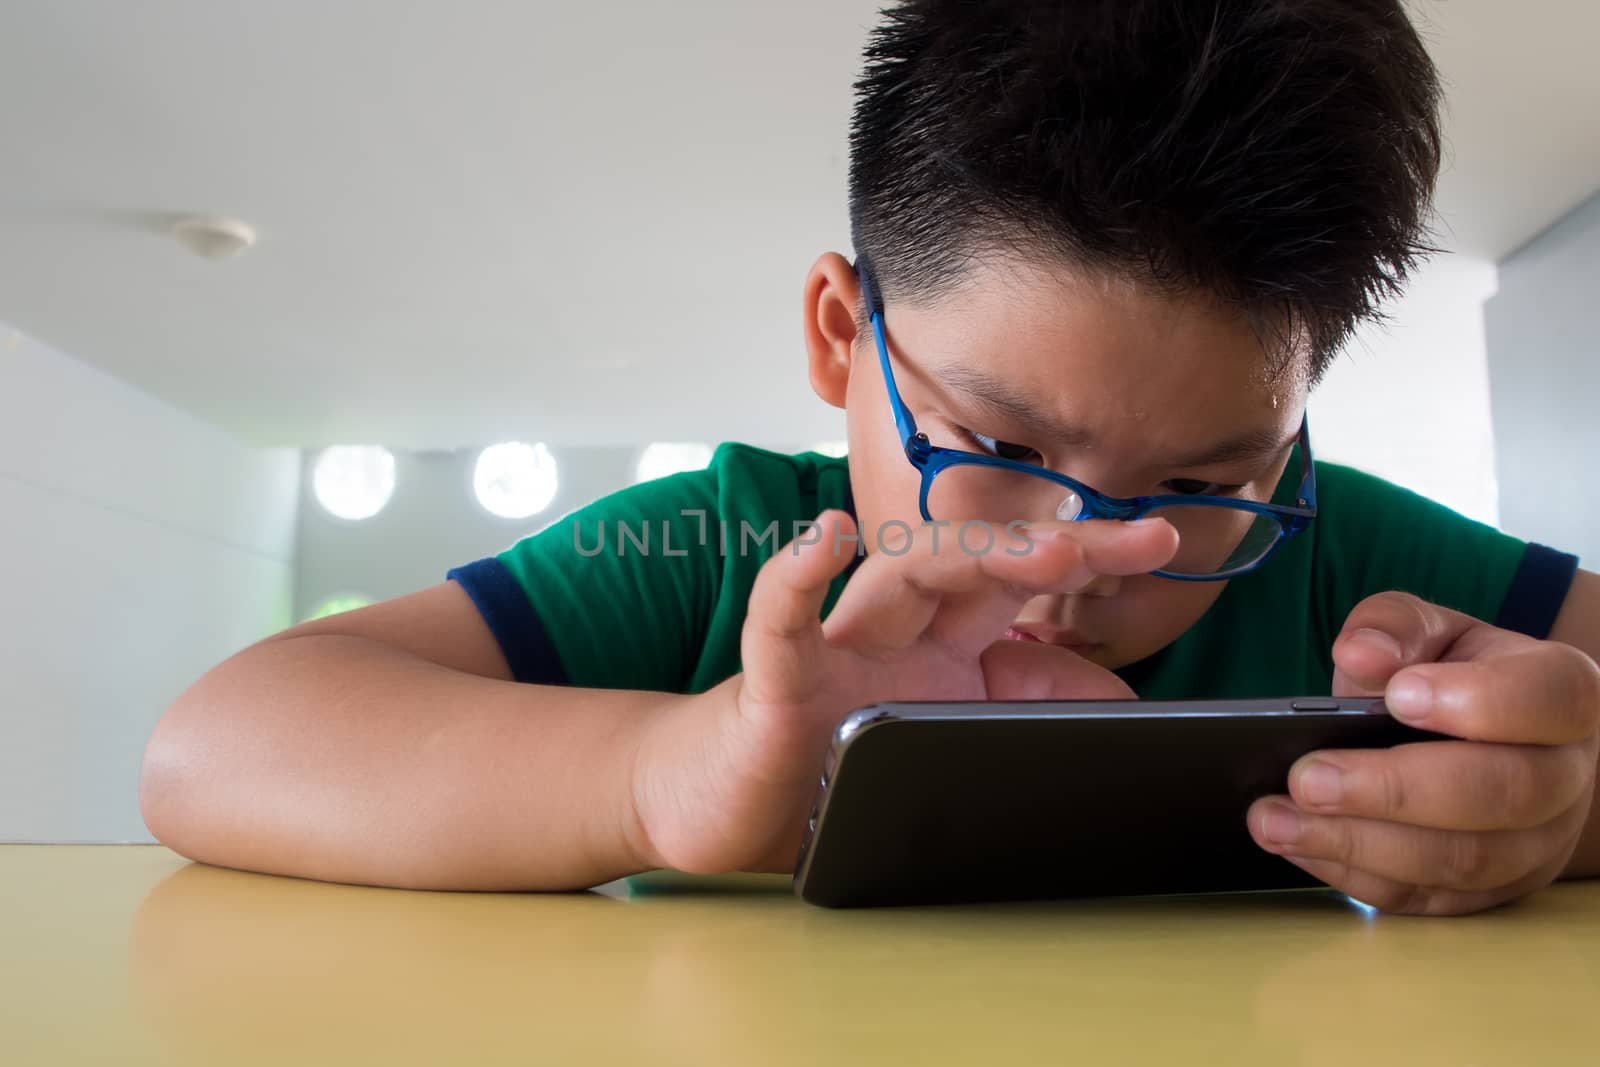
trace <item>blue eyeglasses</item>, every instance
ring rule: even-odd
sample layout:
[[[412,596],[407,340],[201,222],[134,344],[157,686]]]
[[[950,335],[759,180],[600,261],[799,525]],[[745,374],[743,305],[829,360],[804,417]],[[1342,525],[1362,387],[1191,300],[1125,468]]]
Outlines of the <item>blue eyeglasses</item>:
[[[1301,476],[1295,507],[1203,493],[1115,498],[1047,468],[999,456],[934,445],[918,427],[899,394],[886,342],[883,304],[864,256],[856,267],[869,313],[895,422],[908,460],[921,474],[919,502],[923,519],[930,522],[981,522],[991,526],[1061,519],[1080,521],[1087,519],[1132,520],[1157,516],[1173,524],[1181,539],[1176,557],[1154,575],[1184,581],[1226,580],[1245,574],[1263,565],[1287,540],[1310,525],[1317,513],[1315,477],[1307,421],[1303,416],[1298,438]]]

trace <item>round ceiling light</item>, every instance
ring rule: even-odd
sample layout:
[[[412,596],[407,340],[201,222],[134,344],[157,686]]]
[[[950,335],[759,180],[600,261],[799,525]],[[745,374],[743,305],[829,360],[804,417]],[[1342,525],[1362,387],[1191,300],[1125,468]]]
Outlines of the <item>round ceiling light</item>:
[[[635,482],[645,482],[679,473],[703,469],[709,464],[713,456],[713,449],[710,444],[701,442],[655,442],[643,449],[635,464]]]
[[[474,489],[481,506],[496,516],[512,519],[523,519],[544,511],[555,498],[559,485],[556,461],[544,443],[506,442],[484,448],[474,466]]]
[[[219,260],[233,257],[254,245],[257,233],[249,224],[237,219],[213,216],[193,216],[179,219],[173,226],[174,237],[188,250],[206,259]]]
[[[353,521],[371,518],[383,509],[392,497],[396,484],[395,457],[382,446],[335,446],[323,450],[313,469],[313,488],[316,498],[329,513],[340,518]]]

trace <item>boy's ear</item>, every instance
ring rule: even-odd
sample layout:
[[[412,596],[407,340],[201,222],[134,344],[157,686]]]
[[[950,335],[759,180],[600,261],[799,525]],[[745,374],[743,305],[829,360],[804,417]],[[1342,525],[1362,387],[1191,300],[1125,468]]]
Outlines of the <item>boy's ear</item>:
[[[804,290],[804,326],[809,365],[809,375],[814,391],[824,402],[841,409],[845,407],[849,374],[858,333],[856,315],[861,297],[859,281],[851,264],[839,254],[830,252],[823,255],[816,261],[807,277]]]

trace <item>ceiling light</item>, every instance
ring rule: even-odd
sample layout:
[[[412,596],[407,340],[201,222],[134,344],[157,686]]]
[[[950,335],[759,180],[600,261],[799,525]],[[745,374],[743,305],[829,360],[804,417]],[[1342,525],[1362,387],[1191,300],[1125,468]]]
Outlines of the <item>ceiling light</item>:
[[[523,519],[544,511],[555,498],[559,485],[556,461],[544,443],[505,442],[483,449],[474,467],[474,490],[481,505],[493,514],[508,519]]]
[[[713,450],[710,444],[699,442],[657,442],[649,445],[641,452],[636,462],[635,482],[646,482],[678,473],[703,469],[711,462]]]
[[[382,446],[335,446],[323,450],[313,469],[313,488],[316,498],[329,513],[343,519],[355,521],[374,517],[388,504],[396,485],[396,467],[394,455]]]
[[[230,258],[251,247],[256,242],[256,232],[249,224],[237,219],[209,216],[194,216],[181,219],[174,224],[173,231],[175,238],[188,250],[201,257],[214,260]]]

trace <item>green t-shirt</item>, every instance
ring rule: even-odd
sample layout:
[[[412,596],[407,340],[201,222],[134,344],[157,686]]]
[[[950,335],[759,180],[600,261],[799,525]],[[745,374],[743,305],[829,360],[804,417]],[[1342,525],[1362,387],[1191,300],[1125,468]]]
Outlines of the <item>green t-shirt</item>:
[[[599,499],[500,553],[448,572],[469,592],[495,635],[518,682],[693,693],[709,689],[740,670],[739,641],[750,591],[761,565],[827,508],[853,509],[847,460],[813,453],[782,455],[736,443],[720,446],[707,469],[636,485]],[[1331,646],[1351,608],[1371,593],[1399,589],[1507,628],[1545,637],[1575,574],[1576,558],[1518,540],[1387,482],[1346,467],[1317,462],[1319,517],[1259,570],[1231,581],[1207,613],[1171,646],[1119,672],[1143,699],[1230,698],[1328,694],[1332,679]],[[821,613],[826,618],[854,567],[834,580]],[[1277,500],[1293,493],[1299,464],[1291,457]]]

